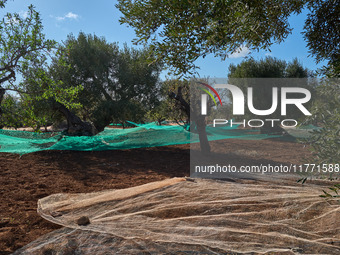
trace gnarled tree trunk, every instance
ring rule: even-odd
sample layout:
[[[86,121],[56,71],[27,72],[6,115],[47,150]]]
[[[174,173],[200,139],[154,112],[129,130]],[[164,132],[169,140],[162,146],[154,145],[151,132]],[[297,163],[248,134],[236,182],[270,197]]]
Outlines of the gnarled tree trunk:
[[[169,93],[169,97],[176,100],[180,103],[181,107],[181,108],[186,114],[189,120],[190,118],[195,122],[195,123],[197,127],[197,131],[199,135],[200,144],[201,150],[204,154],[209,154],[211,150],[209,142],[207,137],[206,128],[205,117],[198,113],[191,110],[189,103],[183,98],[182,93],[182,89],[183,88],[179,87],[178,88],[177,94],[173,93]]]
[[[66,117],[68,125],[68,127],[67,131],[68,135],[85,136],[90,136],[95,135],[99,132],[97,130],[92,123],[82,121],[78,116],[73,113],[62,104],[57,102],[54,103],[54,108],[60,112]]]

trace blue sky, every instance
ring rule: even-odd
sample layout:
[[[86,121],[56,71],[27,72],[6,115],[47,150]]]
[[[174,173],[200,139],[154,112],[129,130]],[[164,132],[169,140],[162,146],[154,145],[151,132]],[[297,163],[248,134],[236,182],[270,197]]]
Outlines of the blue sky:
[[[85,0],[81,1],[69,0],[60,0],[56,1],[46,0],[15,0],[8,2],[5,11],[13,12],[17,12],[24,16],[28,5],[33,4],[40,13],[43,21],[44,29],[47,38],[55,40],[59,42],[66,40],[68,34],[72,33],[76,35],[81,31],[87,33],[93,33],[99,36],[104,36],[110,42],[118,42],[121,46],[125,43],[132,47],[131,41],[135,38],[133,28],[119,24],[120,13],[115,7],[116,1],[112,0],[103,0],[93,1]],[[306,11],[298,16],[291,16],[290,21],[291,27],[294,28],[293,32],[283,43],[271,46],[271,52],[267,51],[251,52],[251,55],[256,59],[260,59],[268,55],[289,61],[296,57],[302,62],[305,67],[314,70],[322,66],[322,63],[317,65],[313,57],[308,57],[309,54],[301,33],[306,15]],[[224,61],[211,55],[204,59],[200,59],[196,62],[200,66],[199,75],[202,77],[226,77],[229,64],[234,63],[236,64],[242,61],[247,50],[246,48],[241,54],[236,54]],[[165,77],[165,73],[161,76]]]

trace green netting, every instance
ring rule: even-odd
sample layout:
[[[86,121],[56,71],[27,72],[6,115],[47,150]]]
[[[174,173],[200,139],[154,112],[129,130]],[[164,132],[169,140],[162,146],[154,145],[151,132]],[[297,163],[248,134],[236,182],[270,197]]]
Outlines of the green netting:
[[[4,152],[22,154],[45,150],[66,150],[89,151],[95,151],[138,148],[183,144],[199,142],[198,134],[188,131],[181,126],[160,126],[154,123],[147,124],[136,124],[137,127],[125,129],[111,128],[107,128],[102,132],[95,136],[90,137],[84,136],[66,136],[61,133],[36,133],[24,131],[0,130],[0,152]],[[208,140],[216,140],[234,138],[239,139],[256,140],[277,137],[263,134],[259,134],[258,130],[237,129],[237,126],[232,127],[215,127],[207,126]]]
[[[131,127],[138,126],[140,125],[130,121],[126,121],[124,124],[125,127]],[[110,126],[114,126],[123,127],[123,124],[121,123],[112,123],[108,125]]]

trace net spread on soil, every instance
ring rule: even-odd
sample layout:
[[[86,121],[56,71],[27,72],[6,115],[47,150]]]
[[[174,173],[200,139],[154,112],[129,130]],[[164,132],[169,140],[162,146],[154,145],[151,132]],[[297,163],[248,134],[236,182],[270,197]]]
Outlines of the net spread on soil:
[[[24,131],[0,130],[0,152],[5,152],[22,154],[45,150],[66,150],[89,151],[98,151],[120,149],[127,149],[148,147],[163,146],[199,142],[198,134],[187,131],[181,126],[161,126],[151,123],[152,124],[138,125],[137,127],[124,129],[111,128],[107,128],[102,132],[95,136],[65,136],[60,133],[36,133]],[[259,134],[259,130],[255,130],[237,129],[237,126],[229,127],[215,127],[207,126],[208,140],[216,140],[234,138],[239,139],[256,140],[277,137],[272,135]],[[300,132],[307,133],[309,131],[304,130]]]
[[[45,150],[66,150],[89,151],[95,151],[119,149],[125,149],[149,147],[183,144],[199,141],[197,134],[186,131],[182,126],[160,126],[153,124],[139,125],[138,127],[125,129],[107,128],[102,132],[95,136],[65,136],[60,133],[44,133],[42,134],[24,131],[0,130],[0,152],[5,152],[22,154]],[[225,139],[229,138],[252,139],[264,139],[271,136],[256,134],[256,131],[247,131],[228,128],[224,127],[218,128],[207,127],[209,140]]]
[[[284,254],[308,253],[319,254],[340,254],[340,209],[338,201],[326,201],[318,196],[328,184],[310,184],[305,187],[287,179],[275,182],[244,180],[236,180],[232,182],[213,180],[174,178],[121,190],[114,190],[85,194],[57,194],[38,200],[38,212],[43,218],[65,227],[42,237],[19,250],[15,254],[231,254],[259,254],[277,253]],[[80,223],[81,218],[86,220]]]

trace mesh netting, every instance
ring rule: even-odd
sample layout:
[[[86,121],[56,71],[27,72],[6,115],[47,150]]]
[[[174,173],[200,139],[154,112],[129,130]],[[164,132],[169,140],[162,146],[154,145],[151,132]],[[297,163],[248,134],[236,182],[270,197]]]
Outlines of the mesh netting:
[[[286,180],[268,182],[264,180],[237,180],[230,182],[211,180],[175,178],[126,189],[84,194],[55,194],[38,201],[38,211],[45,219],[65,227],[44,236],[13,254],[231,254],[264,254],[275,253],[286,254],[305,253],[340,254],[340,209],[338,201],[326,201],[318,196],[326,186],[313,184],[306,186],[297,185],[294,181]],[[80,219],[86,219],[80,223]]]
[[[123,129],[107,128],[102,132],[95,136],[65,136],[60,133],[50,133],[42,134],[24,131],[0,130],[0,152],[5,152],[22,154],[45,150],[66,150],[89,151],[97,151],[119,149],[125,149],[149,147],[183,144],[191,143],[199,141],[198,135],[193,132],[186,131],[182,126],[159,126],[152,123],[150,124],[140,125],[133,128]],[[241,130],[234,126],[233,128],[227,127],[222,127],[214,128],[208,125],[207,130],[209,140],[215,140],[232,138],[254,140],[276,137],[263,134],[259,134],[259,130]]]

